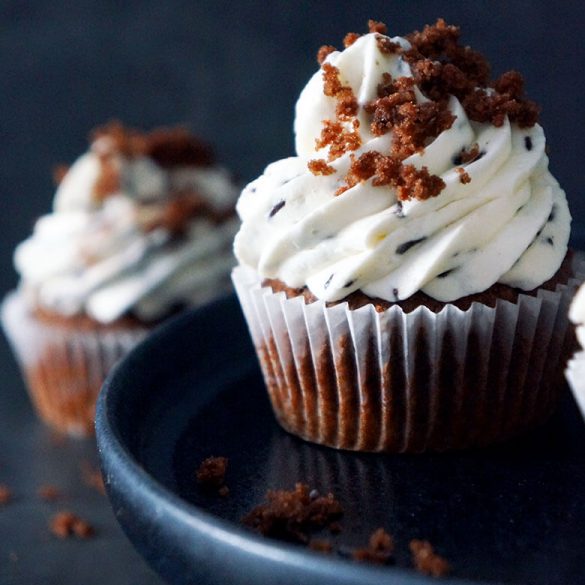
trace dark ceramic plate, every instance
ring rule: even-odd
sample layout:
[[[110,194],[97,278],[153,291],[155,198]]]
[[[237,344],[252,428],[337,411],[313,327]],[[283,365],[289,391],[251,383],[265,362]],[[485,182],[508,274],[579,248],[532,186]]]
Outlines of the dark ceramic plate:
[[[269,407],[251,343],[236,300],[230,297],[173,321],[153,335],[118,366],[105,385],[98,405],[97,432],[106,484],[116,516],[132,542],[149,563],[172,584],[328,585],[332,584],[437,583],[411,570],[408,543],[411,538],[427,538],[454,566],[448,583],[472,582],[561,585],[585,583],[585,496],[585,428],[568,393],[559,413],[547,425],[517,441],[488,450],[437,455],[397,456],[362,455],[313,446],[291,437],[277,426]],[[343,532],[334,539],[342,550],[364,545],[372,531],[381,525],[395,536],[396,565],[379,568],[355,563],[337,554],[326,556],[298,546],[260,538],[241,526],[238,519],[262,500],[267,489],[292,487],[300,480],[323,492],[333,491],[344,506]],[[230,459],[227,481],[231,491],[227,499],[206,495],[199,492],[193,475],[200,461],[210,455],[224,455]]]

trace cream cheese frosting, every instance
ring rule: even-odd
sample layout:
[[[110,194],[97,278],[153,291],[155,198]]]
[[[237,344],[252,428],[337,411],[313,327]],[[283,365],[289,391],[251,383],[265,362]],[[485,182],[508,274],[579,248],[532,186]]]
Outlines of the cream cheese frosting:
[[[203,302],[226,286],[229,271],[233,264],[231,245],[238,223],[233,211],[238,189],[225,169],[216,165],[181,164],[172,166],[159,164],[152,157],[140,154],[129,156],[115,149],[108,135],[97,138],[90,147],[70,168],[57,189],[52,212],[36,221],[32,235],[18,246],[15,253],[15,265],[21,277],[21,288],[33,304],[64,316],[85,314],[99,322],[106,324],[130,313],[144,321],[159,320],[176,307]],[[194,207],[191,214],[183,218],[180,233],[176,232],[168,222],[170,204],[184,196]],[[115,186],[105,197],[96,198],[96,190],[103,168],[104,152],[117,179]],[[205,209],[208,213],[197,213],[198,208]]]
[[[394,52],[384,51],[379,39],[385,36],[374,32],[360,37],[343,51],[330,52],[324,63],[337,69],[341,85],[350,88],[357,101],[357,114],[352,121],[341,121],[345,130],[359,133],[359,147],[334,158],[320,140],[325,120],[336,120],[336,98],[326,94],[324,69],[315,72],[297,100],[295,121],[296,155],[273,163],[243,190],[236,208],[243,223],[235,239],[235,253],[240,263],[254,268],[262,278],[278,279],[293,288],[308,287],[317,298],[335,302],[358,290],[392,302],[405,299],[419,291],[445,303],[486,289],[498,282],[529,291],[555,275],[567,251],[571,219],[565,194],[549,171],[544,132],[538,123],[525,128],[505,117],[499,125],[471,120],[458,97],[448,96],[448,109],[454,118],[453,124],[401,162],[438,176],[445,185],[437,196],[422,200],[412,197],[400,198],[392,185],[376,185],[372,178],[347,186],[347,175],[354,160],[367,152],[390,153],[394,132],[378,135],[372,131],[371,103],[378,97],[379,86],[387,79],[414,78],[411,66],[402,54],[412,46],[405,38],[395,37],[387,41],[402,49]],[[328,174],[314,174],[309,168],[310,160],[327,159]],[[462,162],[460,154],[475,148],[478,154],[473,160]],[[420,88],[414,87],[417,105],[428,99]]]

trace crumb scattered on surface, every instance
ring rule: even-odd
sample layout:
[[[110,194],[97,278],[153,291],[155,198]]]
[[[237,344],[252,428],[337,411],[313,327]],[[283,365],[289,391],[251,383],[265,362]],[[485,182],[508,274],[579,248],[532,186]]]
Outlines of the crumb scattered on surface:
[[[8,504],[12,498],[12,493],[8,486],[4,484],[0,484],[0,506]]]
[[[449,563],[442,557],[435,552],[431,544],[425,540],[417,540],[415,539],[410,541],[409,547],[411,552],[414,566],[419,572],[436,577],[444,576],[450,572],[451,568]]]
[[[220,496],[224,497],[229,494],[229,490],[225,484],[225,479],[228,463],[227,457],[216,457],[212,456],[205,459],[200,465],[196,473],[196,478],[199,485],[206,490],[217,492]]]
[[[50,523],[50,530],[57,538],[64,539],[73,536],[83,539],[91,538],[95,535],[95,531],[92,525],[72,512],[66,511],[62,511],[53,516]]]
[[[297,483],[293,490],[269,490],[266,495],[266,502],[256,507],[246,516],[242,520],[243,524],[266,536],[286,541],[307,544],[311,533],[326,527],[339,518],[343,513],[341,505],[331,493],[323,496],[312,490],[305,484]]]
[[[44,484],[38,487],[37,493],[38,497],[42,500],[48,502],[52,502],[60,499],[64,496],[61,490],[55,486],[50,484]]]
[[[376,564],[387,564],[393,558],[394,544],[392,536],[386,532],[383,528],[378,528],[370,537],[367,548],[359,549],[352,552],[352,558],[357,561],[362,562],[366,562]]]
[[[230,492],[228,487],[224,485],[218,490],[218,495],[222,497],[226,497],[228,496]]]
[[[106,493],[104,482],[102,475],[100,470],[94,467],[90,464],[88,462],[84,462],[81,467],[82,479],[87,486],[91,487],[103,495],[107,494]]]
[[[325,539],[312,539],[309,543],[309,548],[317,552],[325,553],[326,554],[330,554],[333,550],[333,545],[329,540]]]

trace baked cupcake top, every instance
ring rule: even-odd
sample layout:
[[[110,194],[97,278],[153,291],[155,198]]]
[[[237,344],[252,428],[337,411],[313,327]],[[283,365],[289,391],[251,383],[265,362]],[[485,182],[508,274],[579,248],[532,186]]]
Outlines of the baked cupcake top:
[[[366,295],[394,302],[408,298],[419,290],[445,303],[485,290],[497,282],[530,291],[556,274],[566,254],[571,220],[565,195],[549,171],[543,130],[538,123],[538,107],[524,96],[522,76],[512,70],[491,81],[489,64],[482,55],[459,43],[460,30],[442,21],[405,37],[388,38],[384,24],[370,21],[370,32],[362,36],[351,32],[344,38],[344,51],[322,46],[317,56],[321,66],[302,91],[296,106],[295,130],[297,155],[268,165],[263,175],[245,187],[236,206],[243,223],[235,239],[235,253],[240,263],[254,268],[262,278],[278,279],[291,288],[307,287],[317,298],[335,302],[360,289]]]
[[[110,323],[123,316],[132,315],[145,322],[158,320],[178,307],[200,302],[220,290],[233,263],[230,244],[237,227],[234,206],[238,190],[227,171],[216,164],[210,148],[181,128],[160,129],[145,133],[125,128],[116,122],[93,131],[90,147],[62,176],[54,200],[53,211],[36,222],[32,236],[18,246],[15,253],[15,265],[21,276],[21,288],[37,308],[63,316],[86,315],[101,323]]]

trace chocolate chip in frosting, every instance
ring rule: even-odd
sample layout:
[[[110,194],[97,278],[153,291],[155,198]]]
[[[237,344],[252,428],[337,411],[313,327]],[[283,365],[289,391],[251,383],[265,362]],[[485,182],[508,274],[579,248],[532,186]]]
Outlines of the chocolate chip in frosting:
[[[405,254],[406,252],[414,246],[422,242],[428,238],[424,237],[417,239],[409,241],[408,241],[400,245],[396,248],[396,254],[401,255]]]
[[[392,291],[392,293],[394,297],[396,302],[400,301],[399,300],[399,292],[398,288],[393,288]]]
[[[403,205],[402,201],[398,200],[392,209],[395,215],[400,218],[404,218],[405,216],[404,212],[403,211]]]
[[[351,279],[345,284],[343,288],[348,288],[352,286],[356,281],[356,279]]]
[[[554,221],[556,214],[556,205],[553,205],[551,209],[551,211],[547,220],[548,223],[550,223]]]
[[[270,211],[269,214],[269,218],[271,218],[275,215],[285,206],[286,202],[282,199],[281,201],[274,205]]]
[[[524,143],[525,141],[525,146],[527,151],[531,151],[533,147],[532,138],[529,136],[525,136]]]
[[[452,268],[454,269],[449,269],[437,275],[437,278],[444,279],[456,270],[456,268]]]
[[[334,276],[334,274],[331,274],[327,280],[324,284],[324,289],[327,289],[329,286]]]
[[[554,246],[554,242],[553,237],[547,237],[545,241],[547,241],[545,242],[551,246]]]

